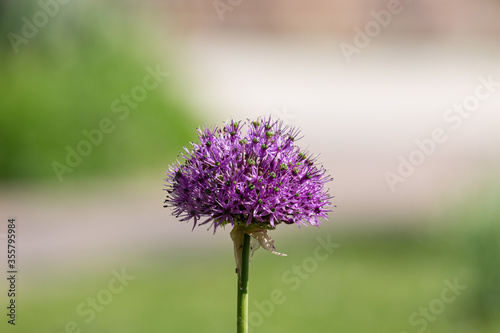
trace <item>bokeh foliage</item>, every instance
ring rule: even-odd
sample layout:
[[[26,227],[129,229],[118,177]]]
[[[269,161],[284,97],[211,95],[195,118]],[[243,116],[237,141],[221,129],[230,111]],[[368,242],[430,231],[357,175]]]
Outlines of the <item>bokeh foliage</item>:
[[[147,18],[126,2],[70,2],[59,7],[57,14],[49,19],[27,43],[19,44],[17,53],[7,35],[12,32],[22,37],[23,16],[31,22],[34,14],[42,10],[38,2],[0,1],[0,32],[2,39],[0,46],[0,180],[39,180],[58,181],[52,166],[53,161],[65,164],[67,145],[75,150],[79,142],[86,140],[81,131],[96,129],[103,118],[110,118],[115,126],[113,133],[105,134],[101,144],[93,147],[92,151],[72,172],[64,175],[64,179],[101,175],[119,174],[156,166],[178,152],[194,134],[195,122],[186,101],[190,95],[183,89],[173,53],[169,52],[174,46],[157,43],[149,31],[157,31],[160,27],[151,27],[153,19],[146,23]],[[131,92],[134,87],[142,85],[148,66],[154,69],[158,67],[171,74],[157,88],[149,91],[147,97],[122,120],[111,108],[112,102]]]

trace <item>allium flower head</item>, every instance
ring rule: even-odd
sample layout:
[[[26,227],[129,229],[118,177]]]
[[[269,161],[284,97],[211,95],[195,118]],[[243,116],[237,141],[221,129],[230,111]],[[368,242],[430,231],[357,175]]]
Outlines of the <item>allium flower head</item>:
[[[166,184],[168,193],[165,207],[174,207],[173,214],[183,221],[194,220],[194,226],[212,223],[215,232],[218,227],[230,224],[244,225],[250,230],[274,229],[280,223],[317,226],[321,224],[319,217],[326,218],[331,206],[331,198],[325,184],[332,180],[314,156],[296,146],[300,133],[298,129],[288,126],[269,117],[246,122],[227,121],[222,127],[198,129],[199,143],[192,143],[192,149],[185,148],[181,155],[183,162],[178,161],[167,170]]]

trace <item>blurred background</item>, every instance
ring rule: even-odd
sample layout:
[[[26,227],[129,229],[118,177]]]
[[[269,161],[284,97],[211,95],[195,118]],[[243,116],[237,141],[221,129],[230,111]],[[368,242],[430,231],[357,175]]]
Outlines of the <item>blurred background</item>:
[[[76,1],[46,0],[27,2],[0,0],[0,240],[2,272],[7,273],[7,219],[17,220],[18,290],[16,327],[6,323],[8,282],[1,278],[2,331],[33,332],[235,332],[236,277],[229,230],[213,233],[175,220],[164,206],[163,174],[183,147],[196,140],[195,127],[222,123],[229,118],[242,119],[271,115],[303,130],[300,145],[315,153],[335,180],[329,185],[337,207],[321,228],[282,227],[273,233],[278,251],[289,254],[285,259],[258,250],[252,262],[250,324],[254,332],[499,332],[500,299],[500,130],[500,0],[412,1],[372,1],[218,0]],[[327,242],[336,243],[333,252],[321,246]],[[275,290],[283,295],[279,302],[272,301]],[[314,257],[318,246],[326,257]]]

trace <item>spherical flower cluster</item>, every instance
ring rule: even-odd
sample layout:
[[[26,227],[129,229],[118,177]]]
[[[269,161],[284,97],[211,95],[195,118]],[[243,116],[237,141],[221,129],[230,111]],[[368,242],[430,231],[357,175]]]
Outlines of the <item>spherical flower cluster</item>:
[[[225,123],[222,128],[211,128],[198,129],[199,143],[192,143],[192,150],[185,148],[181,156],[185,161],[181,164],[178,160],[167,172],[166,184],[168,193],[165,207],[174,207],[173,214],[183,221],[194,220],[194,228],[200,219],[206,218],[200,225],[212,222],[215,231],[217,227],[229,224],[243,224],[249,227],[254,226],[264,229],[274,229],[278,223],[321,225],[319,217],[326,218],[331,206],[331,198],[325,184],[332,180],[323,167],[317,165],[316,158],[298,148],[295,143],[299,138],[299,131],[269,117],[250,122],[246,124],[232,120]]]

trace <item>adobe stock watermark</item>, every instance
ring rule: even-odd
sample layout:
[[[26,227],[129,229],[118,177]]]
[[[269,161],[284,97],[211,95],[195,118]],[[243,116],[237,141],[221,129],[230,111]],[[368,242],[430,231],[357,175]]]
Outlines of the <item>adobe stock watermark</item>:
[[[41,29],[42,29],[49,23],[50,19],[55,17],[60,11],[60,7],[69,3],[72,0],[39,0],[38,3],[40,9],[34,13],[31,18],[24,16],[20,19],[23,23],[21,30],[17,33],[9,32],[7,36],[15,53],[18,53],[20,45],[29,43],[29,41],[36,37]]]
[[[240,6],[243,2],[243,0],[213,0],[212,4],[218,16],[221,21],[224,21],[224,14],[227,12],[233,12],[236,7]]]
[[[423,165],[426,160],[437,151],[438,146],[446,142],[449,137],[448,133],[452,130],[458,130],[462,125],[465,119],[470,118],[480,107],[482,102],[488,99],[497,91],[500,86],[500,81],[494,81],[493,75],[491,74],[486,77],[482,76],[478,78],[479,84],[474,88],[474,93],[463,99],[460,103],[456,103],[450,108],[445,111],[443,115],[444,126],[434,128],[427,138],[419,139],[414,141],[416,148],[405,156],[399,154],[398,159],[399,163],[395,171],[385,171],[384,176],[388,186],[393,193],[396,189],[396,185],[403,183],[414,174],[417,168]]]
[[[90,130],[84,129],[81,133],[84,138],[75,145],[73,147],[69,145],[65,147],[67,154],[64,162],[53,161],[51,166],[60,183],[63,181],[63,176],[67,173],[71,173],[82,163],[83,159],[92,153],[94,148],[102,144],[105,136],[110,134],[116,129],[117,121],[109,117],[104,117],[98,122],[98,127]],[[129,93],[122,94],[120,98],[113,100],[111,104],[111,111],[119,121],[123,121],[129,116],[131,109],[136,109],[142,101],[146,99],[149,92],[157,88],[170,74],[161,70],[160,65],[156,65],[155,70],[149,66],[145,68],[147,73],[144,77],[141,84],[133,87]]]
[[[322,237],[317,237],[317,245],[311,256],[305,258],[300,265],[294,265],[283,273],[281,277],[283,283],[288,286],[288,292],[296,291],[301,287],[302,282],[310,278],[313,273],[317,271],[320,263],[328,260],[335,250],[339,248],[341,244],[333,242],[329,234],[326,238]],[[266,318],[268,318],[274,313],[276,306],[285,303],[286,299],[286,291],[279,289],[275,289],[270,292],[269,298],[262,301],[253,301],[254,310],[249,312],[249,332],[263,324]]]
[[[411,313],[408,319],[409,324],[419,333],[423,333],[428,327],[430,323],[435,322],[440,315],[446,310],[447,306],[456,301],[457,299],[468,287],[459,283],[458,278],[455,278],[453,283],[448,280],[443,280],[444,287],[438,297],[432,300],[425,306],[420,307],[417,311]],[[407,331],[403,331],[400,333],[408,333]]]
[[[288,107],[286,106],[282,106],[280,107],[276,107],[272,109],[272,112],[274,116],[282,121],[284,125],[291,125],[292,121],[298,116],[294,113],[288,111]]]
[[[351,63],[353,54],[358,54],[365,48],[369,46],[373,39],[379,36],[383,29],[387,27],[392,21],[394,16],[399,14],[403,11],[404,7],[401,0],[389,0],[386,8],[378,11],[372,10],[370,13],[372,19],[366,23],[362,31],[357,25],[354,29],[355,34],[352,45],[343,41],[339,46],[347,62]],[[406,0],[406,2],[410,2],[413,0]]]
[[[61,333],[82,333],[83,324],[88,324],[95,320],[97,314],[102,312],[113,301],[114,297],[124,291],[129,284],[129,282],[134,280],[136,277],[126,273],[125,268],[122,268],[121,272],[114,269],[110,272],[113,276],[108,282],[105,287],[101,289],[94,295],[86,298],[86,300],[77,305],[75,312],[79,319],[80,320],[72,320],[65,323],[63,330],[57,331]]]

